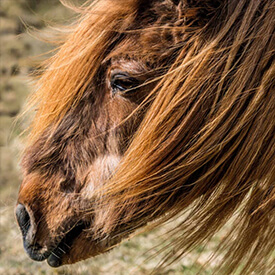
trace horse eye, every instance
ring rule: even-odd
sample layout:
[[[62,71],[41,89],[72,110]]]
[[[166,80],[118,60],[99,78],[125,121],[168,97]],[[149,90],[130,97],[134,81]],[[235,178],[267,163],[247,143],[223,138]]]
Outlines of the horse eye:
[[[128,93],[135,90],[133,89],[139,84],[138,80],[132,77],[125,73],[117,73],[111,76],[110,84],[112,89],[112,91],[114,94],[118,92]]]

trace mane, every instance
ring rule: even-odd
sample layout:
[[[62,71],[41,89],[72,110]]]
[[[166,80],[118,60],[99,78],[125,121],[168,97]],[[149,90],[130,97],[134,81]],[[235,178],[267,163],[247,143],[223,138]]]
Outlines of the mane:
[[[275,245],[275,140],[274,45],[274,25],[275,5],[274,1],[225,1],[229,12],[223,12],[218,26],[209,33],[203,27],[193,31],[193,35],[179,51],[178,55],[168,71],[160,79],[157,85],[148,97],[152,102],[118,169],[104,187],[102,201],[98,201],[102,224],[95,225],[105,233],[122,223],[143,217],[143,223],[150,222],[157,216],[157,221],[150,225],[150,229],[178,215],[186,215],[181,223],[176,226],[172,233],[175,237],[163,262],[169,264],[202,243],[206,243],[228,220],[232,221],[227,235],[218,249],[224,251],[224,259],[216,274],[230,274],[237,272],[245,274],[269,272],[273,269],[272,255]],[[33,103],[39,106],[29,139],[34,140],[52,124],[57,125],[69,108],[74,108],[91,81],[96,75],[100,64],[124,33],[133,29],[133,23],[138,12],[139,1],[106,1],[96,1],[81,11],[82,17],[58,53],[53,57],[37,85],[38,89],[33,99]],[[106,223],[114,208],[118,218],[123,213],[123,221],[115,218]],[[181,32],[189,30],[190,26],[184,25]],[[101,12],[108,5],[108,14]],[[128,211],[137,207],[139,212]]]

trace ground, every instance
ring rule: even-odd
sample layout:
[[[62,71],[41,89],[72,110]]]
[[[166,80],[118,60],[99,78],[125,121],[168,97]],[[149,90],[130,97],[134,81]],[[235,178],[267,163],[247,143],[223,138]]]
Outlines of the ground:
[[[33,70],[36,64],[44,58],[39,55],[50,50],[52,46],[40,41],[28,31],[29,27],[46,30],[50,21],[68,23],[73,14],[56,0],[0,0],[0,24],[1,46],[0,69],[1,79],[0,88],[1,92],[0,97],[0,193],[0,274],[12,275],[21,274],[74,274],[105,275],[134,274],[138,275],[149,274],[160,260],[161,255],[147,261],[148,257],[159,249],[154,246],[164,243],[166,230],[174,226],[173,223],[163,226],[159,229],[149,233],[143,233],[124,243],[107,254],[70,266],[53,269],[44,262],[40,263],[30,260],[24,252],[20,233],[14,218],[14,207],[16,203],[16,198],[21,178],[19,163],[20,156],[23,146],[22,138],[20,134],[27,127],[29,119],[26,117],[17,119],[18,115],[22,112],[26,98],[30,92],[32,85],[29,75]],[[206,260],[220,238],[216,237],[204,250],[200,247],[190,254],[164,271],[161,271],[157,274],[186,274],[212,274],[212,266],[216,265],[214,261],[205,269],[201,269]]]

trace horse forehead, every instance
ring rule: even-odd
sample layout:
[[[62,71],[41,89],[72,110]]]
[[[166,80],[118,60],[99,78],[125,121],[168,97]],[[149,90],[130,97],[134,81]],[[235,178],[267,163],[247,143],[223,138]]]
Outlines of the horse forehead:
[[[130,28],[130,30],[125,32],[123,38],[108,55],[105,60],[116,59],[123,57],[126,59],[135,59],[141,61],[148,59],[152,56],[160,56],[165,52],[169,51],[170,47],[178,44],[183,34],[180,27],[183,23],[183,15],[170,0],[166,0],[162,1],[153,1],[153,4],[149,4],[142,17],[137,17],[136,21]]]
[[[143,72],[157,65],[161,65],[164,58],[170,53],[173,48],[177,43],[177,34],[170,29],[165,30],[160,27],[153,30],[145,30],[139,33],[139,35],[131,35],[116,45],[116,46],[108,55],[104,60],[103,64],[110,62],[112,66],[122,67],[127,71],[131,71],[138,74]]]

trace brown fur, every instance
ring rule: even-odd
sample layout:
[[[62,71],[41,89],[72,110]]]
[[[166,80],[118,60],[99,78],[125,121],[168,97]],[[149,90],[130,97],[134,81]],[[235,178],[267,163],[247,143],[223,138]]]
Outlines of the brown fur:
[[[35,238],[45,249],[51,249],[66,232],[81,219],[87,226],[87,230],[76,239],[70,251],[62,259],[62,264],[71,263],[106,251],[137,228],[155,220],[152,228],[188,210],[189,215],[172,231],[177,240],[170,245],[174,248],[163,261],[168,264],[200,244],[206,242],[232,217],[231,230],[219,248],[227,251],[217,274],[231,274],[237,271],[244,274],[271,272],[272,264],[272,252],[275,246],[275,161],[274,24],[275,6],[273,0],[259,1],[250,0],[232,1],[169,1],[120,1],[100,0],[79,11],[82,15],[57,54],[50,60],[37,85],[37,89],[30,106],[38,105],[29,140],[29,145],[22,162],[26,177],[21,187],[18,201],[27,206],[34,216],[34,222],[37,226]],[[140,81],[140,85],[132,94],[112,93],[109,81],[111,74],[115,69],[125,71]]]

